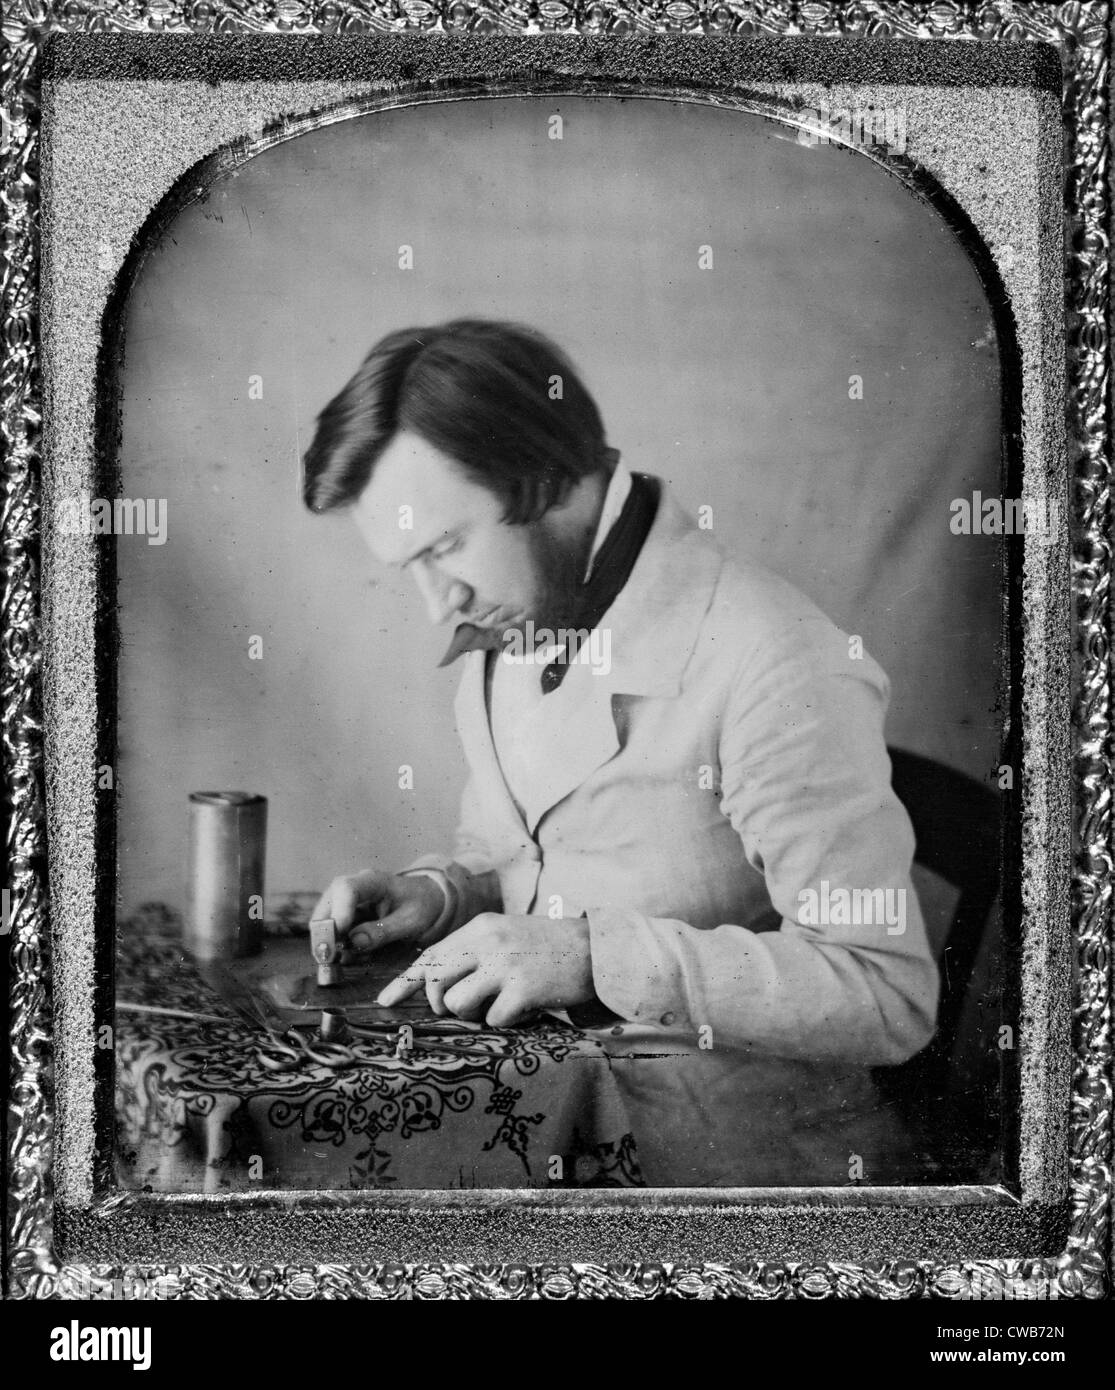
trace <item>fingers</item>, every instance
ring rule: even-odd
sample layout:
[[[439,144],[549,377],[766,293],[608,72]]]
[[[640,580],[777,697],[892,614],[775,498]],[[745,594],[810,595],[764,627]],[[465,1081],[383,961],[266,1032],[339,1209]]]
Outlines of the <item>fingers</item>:
[[[424,924],[420,907],[413,903],[405,903],[382,919],[357,923],[348,933],[346,944],[356,950],[371,951],[391,942],[408,940],[414,937]]]
[[[370,908],[374,908],[385,895],[389,876],[377,870],[368,870],[334,879],[319,899],[312,914],[312,919],[333,918],[339,934],[344,934]]]
[[[449,987],[450,973],[418,972],[412,969],[401,975],[382,990],[376,1002],[388,1008],[411,997],[424,987],[434,1013],[450,1013],[469,1022],[482,1018],[493,1029],[508,1029],[534,1012],[534,1002],[519,990],[500,985],[500,981],[483,970],[474,970]]]
[[[426,963],[420,958],[413,968],[390,983],[380,994],[377,1001],[380,1005],[390,1007],[413,995],[424,986],[432,1009],[440,1015],[450,1012],[461,1019],[472,1021],[482,1018],[492,1028],[507,1028],[531,1014],[535,1006],[530,997],[516,986],[503,984],[499,978],[472,963],[459,962],[451,967],[441,967]]]
[[[332,916],[331,892],[328,888],[318,899],[309,916],[309,921],[320,920]]]
[[[389,1007],[412,995],[424,986],[431,1007],[435,1013],[444,1014],[447,1010],[443,999],[447,989],[476,970],[478,963],[476,956],[470,951],[455,949],[453,942],[443,942],[422,953],[409,969],[390,983],[380,992],[376,1002],[382,1006]]]
[[[545,1003],[546,978],[529,968],[536,964],[537,951],[524,950],[505,918],[497,914],[483,914],[422,953],[410,968],[383,988],[376,1002],[388,1008],[424,989],[432,1010],[439,1015],[451,1012],[464,1019],[485,1018],[489,1026],[506,1028],[521,1020]],[[401,905],[379,928],[407,918],[405,907]]]
[[[534,1004],[528,996],[513,987],[504,987],[487,1012],[485,1020],[488,1026],[495,1028],[506,1028],[521,1020],[534,1011]]]
[[[337,879],[324,895],[328,901],[324,909],[314,916],[332,917],[339,934],[343,934],[352,924],[357,914],[358,902],[357,892],[350,879]]]
[[[511,1026],[534,1012],[534,1003],[522,989],[513,984],[501,984],[499,978],[480,968],[444,992],[443,1001],[446,1008],[457,1017],[471,1021],[482,1019],[492,1028],[503,1028]]]
[[[392,1007],[415,994],[424,985],[424,977],[420,974],[416,975],[413,970],[397,977],[381,990],[375,1002],[382,1007]]]
[[[444,1007],[455,1016],[464,1020],[475,1021],[484,1018],[490,1005],[501,989],[499,981],[480,968],[443,992]]]

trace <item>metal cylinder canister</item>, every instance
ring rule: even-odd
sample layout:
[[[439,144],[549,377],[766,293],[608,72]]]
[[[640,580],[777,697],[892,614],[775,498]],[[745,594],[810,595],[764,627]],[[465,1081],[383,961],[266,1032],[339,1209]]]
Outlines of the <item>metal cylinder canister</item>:
[[[238,791],[194,792],[189,797],[188,875],[188,906],[183,943],[186,950],[200,960],[228,959],[256,954],[261,950],[267,814],[267,799],[261,795]]]

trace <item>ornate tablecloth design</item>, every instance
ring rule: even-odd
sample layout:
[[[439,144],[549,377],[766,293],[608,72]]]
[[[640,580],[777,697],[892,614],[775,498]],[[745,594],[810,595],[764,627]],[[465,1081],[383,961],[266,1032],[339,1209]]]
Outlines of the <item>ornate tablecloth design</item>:
[[[145,932],[125,931],[117,947],[118,1000],[214,1015],[213,1021],[118,1010],[116,1024],[116,1100],[118,1168],[124,1185],[151,1191],[182,1193],[261,1189],[448,1189],[643,1185],[633,1139],[608,1056],[598,1042],[556,1021],[522,1029],[415,1036],[410,1052],[399,1055],[394,1034],[362,1035],[337,1049],[316,1043],[309,1028],[298,1029],[294,1050],[246,1024],[201,980],[171,932],[153,931],[149,923]]]

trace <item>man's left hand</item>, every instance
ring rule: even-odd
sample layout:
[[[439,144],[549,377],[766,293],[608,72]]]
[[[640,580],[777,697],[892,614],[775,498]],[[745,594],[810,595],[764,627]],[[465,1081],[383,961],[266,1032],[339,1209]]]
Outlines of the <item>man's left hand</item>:
[[[423,952],[412,967],[381,990],[377,1003],[391,1007],[424,987],[432,1009],[439,1014],[451,1013],[465,1020],[483,1019],[491,1027],[507,1027],[540,1009],[565,1008],[594,998],[587,920],[483,913]]]

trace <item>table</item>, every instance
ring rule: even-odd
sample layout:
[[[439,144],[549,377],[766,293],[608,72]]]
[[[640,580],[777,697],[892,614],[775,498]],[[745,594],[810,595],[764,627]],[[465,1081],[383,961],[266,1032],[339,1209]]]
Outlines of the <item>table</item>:
[[[524,1028],[415,1036],[410,1051],[399,1048],[397,1034],[360,1035],[339,1048],[321,1047],[312,1028],[298,1027],[285,1047],[262,1028],[253,1028],[207,986],[180,947],[180,926],[173,913],[154,905],[120,927],[117,952],[116,1079],[117,1165],[121,1185],[146,1191],[174,1193],[256,1190],[423,1189],[643,1186],[633,1137],[608,1056],[599,1042],[556,1020]],[[303,929],[314,895],[290,895],[266,924],[269,939]]]

